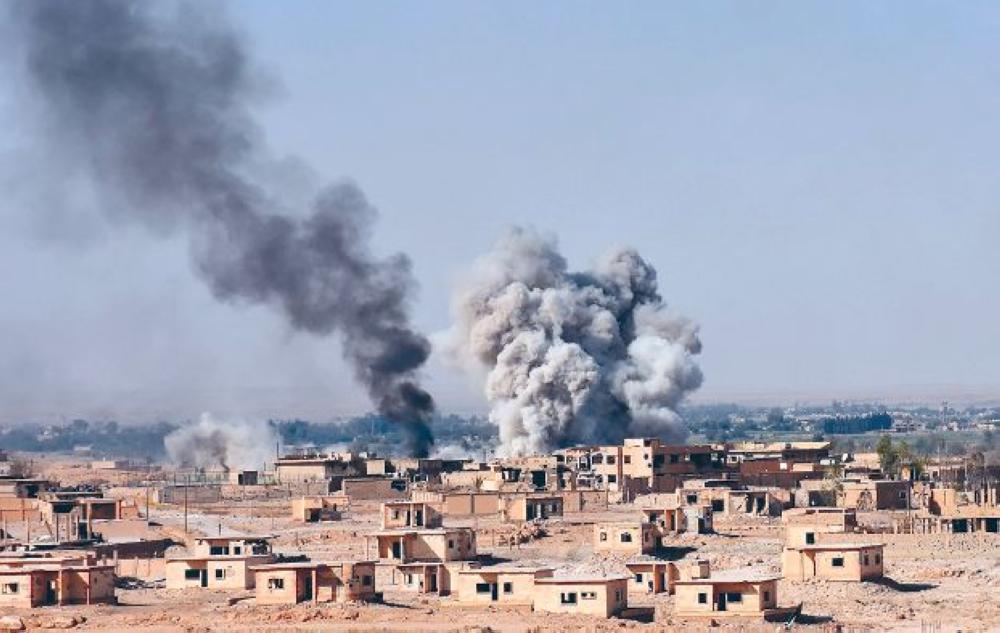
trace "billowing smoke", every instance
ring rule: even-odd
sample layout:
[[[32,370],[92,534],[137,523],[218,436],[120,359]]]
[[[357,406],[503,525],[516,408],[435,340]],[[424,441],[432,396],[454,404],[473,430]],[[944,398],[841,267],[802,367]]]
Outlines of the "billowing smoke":
[[[457,351],[490,367],[485,390],[491,406],[491,420],[498,425],[503,451],[512,455],[531,454],[578,443],[617,442],[628,436],[656,436],[679,442],[686,434],[675,410],[680,400],[702,383],[702,374],[694,358],[701,348],[696,325],[668,309],[658,293],[656,271],[632,249],[611,250],[591,272],[571,273],[553,241],[527,230],[513,229],[501,239],[492,252],[479,260],[468,282],[460,289],[455,302],[455,343]]]
[[[294,329],[322,336],[339,331],[346,357],[380,413],[406,427],[412,454],[426,456],[433,441],[427,421],[434,408],[431,396],[419,386],[416,373],[430,354],[429,341],[410,327],[407,302],[414,285],[409,259],[402,254],[379,260],[367,246],[376,212],[356,185],[339,183],[319,191],[305,216],[289,214],[295,203],[249,175],[278,165],[265,149],[248,107],[265,82],[250,69],[242,40],[212,6],[117,0],[27,0],[12,4],[12,24],[29,102],[24,109],[40,116],[40,135],[60,156],[90,176],[107,216],[115,225],[138,224],[159,233],[181,231],[189,237],[195,268],[220,301],[270,305],[282,312]]]
[[[206,412],[197,422],[180,428],[164,437],[164,445],[171,462],[182,467],[209,469],[262,469],[273,456],[273,450],[278,437],[273,427],[264,422],[254,423],[243,421],[219,421]]]

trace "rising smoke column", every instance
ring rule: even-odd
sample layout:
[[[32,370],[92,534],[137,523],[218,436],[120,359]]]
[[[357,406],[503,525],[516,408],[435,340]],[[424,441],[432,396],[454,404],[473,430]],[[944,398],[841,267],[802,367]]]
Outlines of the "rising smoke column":
[[[157,233],[183,231],[189,238],[195,268],[220,301],[270,305],[280,310],[294,329],[322,336],[340,332],[345,356],[381,414],[405,426],[412,454],[426,456],[433,441],[428,422],[434,407],[431,396],[418,385],[416,373],[430,354],[429,341],[410,327],[407,302],[414,285],[407,256],[377,259],[367,246],[376,212],[355,185],[340,183],[320,191],[305,217],[288,214],[291,205],[247,174],[275,162],[265,151],[248,107],[264,82],[251,71],[242,40],[211,6],[119,0],[24,0],[11,6],[12,25],[30,103],[26,108],[40,116],[46,142],[90,175],[114,224],[138,223]]]
[[[657,291],[656,271],[632,249],[615,249],[604,256],[592,272],[572,273],[553,242],[525,229],[512,229],[477,263],[467,283],[461,287],[455,298],[454,350],[489,367],[485,393],[491,405],[490,419],[498,425],[504,452],[513,455],[537,453],[577,443],[617,442],[628,436],[657,436],[677,441],[686,435],[675,409],[685,395],[700,386],[703,376],[693,357],[702,349],[694,323],[669,311]]]
[[[233,468],[249,470],[262,468],[273,456],[273,448],[278,438],[275,428],[264,422],[253,423],[240,420],[221,421],[206,413],[199,418],[198,422],[181,427],[164,438],[164,446],[171,462],[181,467],[207,469],[220,468],[228,470]]]

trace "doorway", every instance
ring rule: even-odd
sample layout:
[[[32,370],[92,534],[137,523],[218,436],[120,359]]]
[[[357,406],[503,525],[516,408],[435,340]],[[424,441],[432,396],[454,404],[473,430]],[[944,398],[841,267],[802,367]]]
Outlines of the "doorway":
[[[45,604],[53,605],[57,603],[58,597],[58,589],[56,580],[50,580],[46,582],[45,600]]]

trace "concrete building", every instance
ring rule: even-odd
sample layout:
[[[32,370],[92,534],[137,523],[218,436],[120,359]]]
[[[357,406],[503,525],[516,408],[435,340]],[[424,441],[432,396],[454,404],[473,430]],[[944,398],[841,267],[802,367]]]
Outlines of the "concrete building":
[[[274,562],[274,555],[247,555],[213,556],[196,555],[168,558],[165,564],[166,588],[171,589],[205,588],[216,589],[250,589],[255,587],[255,574],[250,569]]]
[[[706,505],[688,505],[683,508],[683,512],[685,523],[685,530],[691,533],[704,534],[714,533],[714,528],[713,513],[710,506]]]
[[[563,498],[558,495],[546,495],[531,494],[527,495],[518,495],[501,499],[500,516],[502,520],[522,522],[563,516]]]
[[[480,564],[476,561],[418,561],[395,565],[386,583],[379,582],[379,587],[390,586],[399,590],[427,594],[448,595],[456,591],[458,574],[462,571],[479,568]]]
[[[348,506],[348,500],[341,496],[315,495],[300,497],[292,500],[291,507],[292,519],[301,522],[323,522],[341,520],[343,511]]]
[[[0,477],[0,498],[35,498],[43,491],[51,487],[51,482],[45,479],[10,477]]]
[[[709,571],[706,564],[693,569],[692,577],[676,580],[675,585],[675,615],[685,618],[706,618],[739,617],[755,619],[767,619],[784,617],[795,609],[778,607],[778,583],[780,576],[764,571],[747,568],[705,573]]]
[[[579,451],[573,454],[579,469],[577,481],[579,487],[604,489],[624,492],[626,497],[653,492],[671,492],[686,478],[700,474],[704,476],[722,473],[723,463],[722,453],[707,445],[667,445],[654,438],[626,438],[621,445],[592,447],[586,455],[581,455]]]
[[[638,554],[651,554],[658,549],[659,532],[654,524],[637,521],[635,522],[611,522],[594,524],[594,551],[599,552],[613,552],[637,555]]]
[[[725,448],[727,462],[731,464],[738,464],[748,460],[755,460],[768,459],[786,462],[817,463],[829,457],[832,443],[828,441],[808,442],[773,442],[769,443],[755,442],[743,442],[727,444]]]
[[[255,575],[251,568],[273,563],[275,558],[270,549],[268,536],[238,536],[198,537],[191,555],[168,558],[165,563],[166,585],[168,589],[203,588],[226,589],[250,589],[255,587]]]
[[[687,527],[683,508],[675,506],[673,507],[649,508],[641,508],[644,522],[654,525],[658,528],[661,535],[674,534],[684,531]]]
[[[193,550],[194,556],[246,556],[251,555],[256,556],[267,555],[271,553],[270,541],[272,537],[268,535],[245,535],[221,536],[197,537]]]
[[[607,618],[620,613],[628,607],[628,576],[555,576],[535,579],[534,611],[580,614]]]
[[[379,500],[402,499],[407,496],[408,485],[405,480],[396,478],[346,478],[340,481],[340,493],[350,501],[363,500]]]
[[[493,604],[531,606],[535,604],[538,580],[553,577],[553,569],[545,567],[522,567],[511,565],[498,565],[494,566],[458,571],[457,595],[460,602],[466,604],[489,605]]]
[[[343,602],[372,600],[376,596],[375,583],[375,563],[371,561],[356,561],[352,562],[310,562],[276,563],[252,567],[251,571],[255,574],[255,595],[257,604],[293,604],[303,602]]]
[[[419,501],[402,500],[386,502],[381,505],[381,526],[383,530],[390,529],[413,528],[436,528],[442,526],[442,515],[437,506],[431,503]]]
[[[275,470],[277,480],[282,483],[291,483],[325,481],[362,474],[357,466],[336,456],[330,455],[307,455],[303,456],[286,456],[276,461]]]
[[[856,481],[843,481],[842,486],[842,494],[838,504],[840,507],[855,508],[860,511],[891,510],[904,510],[909,507],[910,489],[911,484],[907,481],[887,480],[874,480],[867,479]]]
[[[73,604],[115,604],[115,573],[113,564],[99,564],[86,557],[54,556],[50,557],[5,557],[0,564],[0,607],[27,608]]]
[[[810,579],[859,582],[883,577],[883,544],[845,543],[830,542],[810,545],[800,545],[785,548],[782,555],[782,575],[789,580],[802,581]]]
[[[687,480],[676,492],[679,506],[696,506],[707,505],[711,507],[712,511],[733,515],[749,514],[761,516],[777,516],[781,514],[782,504],[777,498],[772,488],[747,487],[734,479],[707,479],[703,480]]]
[[[794,508],[786,510],[782,515],[782,521],[785,531],[785,543],[790,546],[816,544],[816,534],[841,534],[854,532],[858,529],[855,509],[849,508],[836,508],[814,507],[812,508]]]
[[[366,546],[373,556],[383,562],[403,563],[422,561],[434,561],[441,562],[473,559],[476,555],[476,543],[474,530],[468,528],[435,528],[431,529],[414,529],[382,530],[367,536]]]
[[[644,594],[673,593],[675,581],[680,577],[676,563],[649,556],[636,556],[626,561],[626,567],[631,577],[628,586],[628,591],[633,594]]]

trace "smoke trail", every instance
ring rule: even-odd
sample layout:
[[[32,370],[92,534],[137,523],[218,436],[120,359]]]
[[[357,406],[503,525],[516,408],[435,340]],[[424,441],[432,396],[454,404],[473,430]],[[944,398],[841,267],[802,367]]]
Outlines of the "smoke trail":
[[[243,421],[220,421],[205,412],[196,423],[182,427],[164,437],[164,446],[171,461],[178,466],[195,468],[260,469],[272,458],[277,435],[274,429],[266,423],[251,423]]]
[[[247,175],[262,165],[275,164],[264,149],[248,107],[262,82],[249,68],[243,43],[221,16],[203,6],[108,0],[32,0],[14,3],[12,15],[29,96],[54,149],[90,173],[112,221],[137,223],[157,232],[182,230],[189,237],[195,268],[220,300],[272,305],[282,311],[294,328],[320,336],[340,332],[345,356],[381,414],[405,425],[412,454],[426,455],[433,441],[427,422],[434,408],[431,396],[418,385],[416,374],[429,355],[429,341],[409,326],[408,299],[413,287],[410,262],[403,254],[378,260],[367,247],[375,212],[357,186],[342,182],[320,191],[305,219],[286,215],[290,203]]]
[[[485,391],[492,406],[490,419],[498,425],[504,450],[513,455],[536,453],[576,443],[617,442],[627,436],[659,436],[676,442],[686,436],[675,409],[685,395],[700,386],[703,376],[693,357],[702,349],[694,323],[669,311],[658,294],[655,270],[632,249],[618,249],[605,256],[592,273],[571,273],[552,241],[524,229],[513,229],[501,239],[492,252],[479,260],[468,284],[459,290],[455,303],[455,351],[473,357],[490,368]]]

